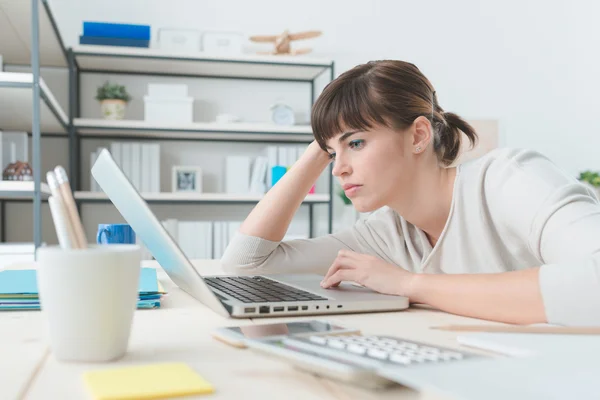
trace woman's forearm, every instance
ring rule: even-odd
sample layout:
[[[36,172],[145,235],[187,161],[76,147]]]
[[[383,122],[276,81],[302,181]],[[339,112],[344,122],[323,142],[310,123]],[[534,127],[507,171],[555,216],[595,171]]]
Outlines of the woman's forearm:
[[[319,147],[317,143],[313,141],[302,156],[265,195],[248,216],[240,227],[240,232],[247,235],[254,236],[273,241],[281,241],[285,234],[294,215],[312,186],[330,162],[328,154]]]
[[[421,303],[429,305],[443,311],[465,316],[508,323],[523,324],[547,322],[539,284],[539,267],[524,270],[511,272],[490,274],[420,274],[413,277],[408,296],[413,303]]]

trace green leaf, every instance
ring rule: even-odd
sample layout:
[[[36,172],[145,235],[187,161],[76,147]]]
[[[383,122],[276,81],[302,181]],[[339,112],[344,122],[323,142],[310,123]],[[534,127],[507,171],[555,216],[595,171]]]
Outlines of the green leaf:
[[[123,100],[127,102],[131,100],[131,96],[127,92],[125,86],[117,84],[112,84],[107,80],[103,85],[97,88],[96,100],[100,101],[110,99],[114,99]]]

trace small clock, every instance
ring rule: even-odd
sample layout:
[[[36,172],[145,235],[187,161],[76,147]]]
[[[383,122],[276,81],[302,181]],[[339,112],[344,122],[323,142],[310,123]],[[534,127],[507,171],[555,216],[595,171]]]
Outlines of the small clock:
[[[293,109],[289,106],[285,104],[281,103],[277,103],[271,107],[271,117],[274,124],[281,125],[294,125],[295,121],[294,113]]]

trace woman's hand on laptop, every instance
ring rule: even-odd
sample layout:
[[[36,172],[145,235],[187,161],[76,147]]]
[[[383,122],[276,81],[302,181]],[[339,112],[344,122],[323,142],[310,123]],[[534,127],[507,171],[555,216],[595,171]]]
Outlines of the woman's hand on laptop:
[[[385,294],[407,296],[409,291],[414,274],[394,265],[388,263],[374,256],[354,252],[350,250],[340,250],[338,254],[321,283],[322,288],[329,288],[338,286],[343,281],[352,281],[378,292]]]

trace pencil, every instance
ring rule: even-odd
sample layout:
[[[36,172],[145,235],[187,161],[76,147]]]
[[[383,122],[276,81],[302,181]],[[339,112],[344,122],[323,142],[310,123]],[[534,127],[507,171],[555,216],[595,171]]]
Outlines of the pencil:
[[[77,243],[70,219],[66,211],[59,186],[55,175],[53,171],[48,171],[46,175],[47,183],[50,188],[51,196],[54,200],[54,211],[52,208],[52,204],[49,202],[51,213],[57,234],[59,239],[59,243],[62,248],[61,235],[66,235],[65,241],[68,241],[69,248],[77,248]],[[64,225],[64,229],[60,227]]]
[[[72,226],[75,238],[75,244],[74,248],[78,248],[83,249],[87,248],[87,244],[83,228],[73,197],[69,184],[68,175],[62,166],[58,166],[53,170],[56,176],[56,180],[58,184],[58,188],[62,196],[62,201],[68,218]]]
[[[594,326],[581,326],[577,327],[557,326],[521,326],[471,325],[449,325],[445,326],[439,326],[431,327],[431,329],[449,331],[472,332],[493,332],[516,333],[537,333],[560,334],[572,334],[595,335],[600,334],[600,327]]]
[[[60,199],[53,196],[50,196],[48,199],[50,209],[55,228],[60,245],[62,249],[69,249],[73,248],[72,241],[73,235],[71,225],[67,222],[64,207]]]

